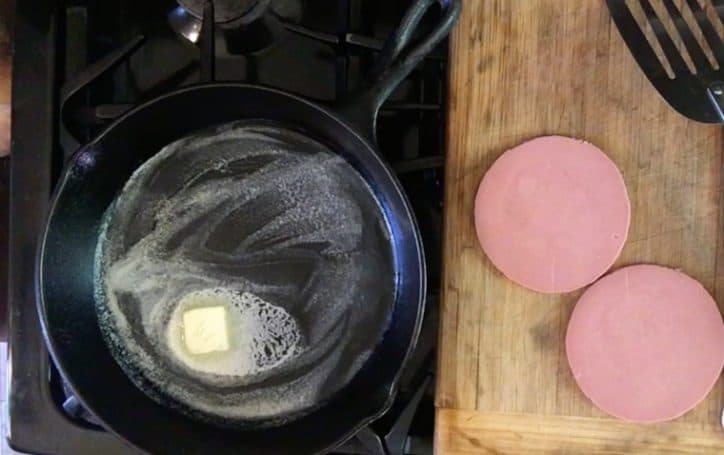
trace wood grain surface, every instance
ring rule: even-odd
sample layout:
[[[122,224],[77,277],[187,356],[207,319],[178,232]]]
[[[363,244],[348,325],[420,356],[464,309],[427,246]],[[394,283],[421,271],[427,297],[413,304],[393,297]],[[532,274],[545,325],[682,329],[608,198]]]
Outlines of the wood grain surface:
[[[497,454],[617,454],[722,454],[722,440],[712,436],[710,429],[699,424],[680,421],[651,425],[642,427],[619,421],[602,421],[598,418],[532,414],[490,413],[475,411],[440,409],[437,415],[436,447],[439,453],[472,454],[476,453]]]
[[[0,0],[0,157],[5,156],[10,153],[10,118],[11,112],[10,108],[11,96],[11,35],[13,19],[14,4],[14,0]]]
[[[614,268],[636,263],[652,263],[677,268],[699,280],[724,307],[724,213],[722,155],[724,148],[724,128],[691,122],[672,111],[641,73],[610,19],[604,1],[554,0],[518,1],[501,0],[465,1],[462,19],[452,35],[445,211],[444,271],[436,399],[438,410],[436,438],[438,453],[643,453],[662,453],[664,449],[686,453],[724,453],[724,434],[719,425],[724,396],[721,379],[704,403],[677,421],[651,426],[628,424],[608,417],[583,396],[573,380],[564,353],[565,328],[580,291],[563,295],[546,295],[529,291],[505,279],[492,265],[478,246],[473,223],[473,203],[478,184],[491,163],[504,151],[528,139],[545,134],[561,134],[586,140],[602,148],[622,170],[632,204],[632,222],[625,248]]]

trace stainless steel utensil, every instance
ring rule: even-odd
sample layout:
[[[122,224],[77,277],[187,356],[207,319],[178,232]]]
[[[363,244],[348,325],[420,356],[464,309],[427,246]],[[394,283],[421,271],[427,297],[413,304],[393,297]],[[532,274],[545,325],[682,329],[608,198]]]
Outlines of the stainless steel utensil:
[[[673,0],[660,0],[656,9],[649,0],[605,0],[613,19],[629,49],[649,80],[672,107],[680,113],[694,120],[709,123],[724,123],[724,42],[701,2],[709,2],[721,22],[724,22],[724,0],[687,0],[677,7]]]

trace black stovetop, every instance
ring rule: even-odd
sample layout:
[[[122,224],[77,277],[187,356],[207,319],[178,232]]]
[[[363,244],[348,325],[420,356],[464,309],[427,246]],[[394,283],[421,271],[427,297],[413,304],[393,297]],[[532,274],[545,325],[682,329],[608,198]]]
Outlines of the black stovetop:
[[[10,216],[9,287],[9,415],[7,421],[11,446],[23,452],[53,454],[129,454],[135,451],[97,425],[66,389],[45,348],[36,309],[35,264],[36,246],[52,189],[66,158],[130,106],[173,89],[200,80],[199,49],[170,26],[168,18],[183,14],[175,0],[131,1],[114,0],[60,1],[42,0],[17,3],[15,30]],[[437,329],[437,301],[440,265],[443,141],[444,136],[446,53],[444,44],[407,79],[382,109],[378,126],[379,148],[397,172],[414,207],[423,236],[430,284],[425,319],[416,352],[405,372],[397,400],[390,411],[339,450],[345,453],[432,453],[434,358]],[[281,88],[321,102],[334,102],[354,87],[369,68],[384,39],[402,16],[410,0],[271,0],[273,13],[246,24],[243,17],[220,24],[216,46],[216,78],[262,84]]]

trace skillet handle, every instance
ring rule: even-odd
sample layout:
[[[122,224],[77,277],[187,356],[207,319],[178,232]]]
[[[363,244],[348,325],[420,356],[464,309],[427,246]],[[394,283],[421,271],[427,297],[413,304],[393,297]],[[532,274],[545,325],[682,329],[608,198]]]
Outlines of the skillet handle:
[[[339,106],[338,112],[369,139],[376,142],[376,120],[380,107],[393,91],[432,50],[447,36],[459,18],[462,7],[461,0],[414,0],[413,5],[408,9],[397,30],[389,37],[372,69],[369,80],[365,88],[353,94]],[[442,14],[438,23],[431,32],[412,48],[408,48],[423,16],[431,6],[436,3],[442,7]]]

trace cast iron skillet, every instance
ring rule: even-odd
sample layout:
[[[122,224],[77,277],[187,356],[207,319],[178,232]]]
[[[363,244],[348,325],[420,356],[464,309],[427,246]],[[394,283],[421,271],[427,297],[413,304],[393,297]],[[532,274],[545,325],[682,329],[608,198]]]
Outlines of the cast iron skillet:
[[[83,405],[108,429],[138,448],[153,453],[309,453],[330,450],[385,412],[392,403],[401,370],[415,344],[424,307],[425,291],[424,259],[417,226],[401,186],[375,149],[374,124],[379,107],[398,83],[448,34],[460,14],[460,0],[416,0],[383,50],[369,87],[339,109],[326,108],[280,90],[235,83],[211,83],[180,89],[139,106],[123,116],[71,158],[54,193],[46,228],[40,245],[37,275],[38,304],[45,338],[57,366]],[[192,419],[152,401],[129,380],[109,352],[98,326],[94,303],[93,269],[98,230],[103,214],[134,170],[162,147],[194,131],[240,119],[264,119],[287,125],[321,140],[345,157],[367,182],[381,206],[390,228],[396,278],[396,298],[389,327],[368,361],[348,385],[313,412],[284,425],[265,429],[225,429]],[[436,2],[442,6],[441,20],[434,30],[412,49],[406,49],[423,14]]]

